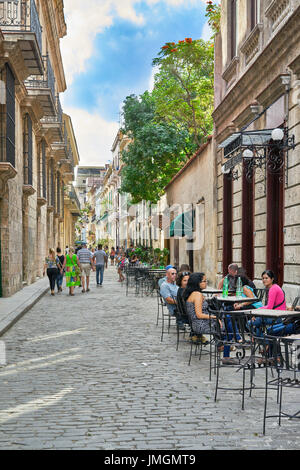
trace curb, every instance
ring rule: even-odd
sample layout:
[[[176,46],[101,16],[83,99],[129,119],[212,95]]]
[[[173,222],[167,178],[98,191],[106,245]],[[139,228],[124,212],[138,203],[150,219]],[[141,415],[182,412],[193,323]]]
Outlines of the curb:
[[[5,333],[25,314],[49,291],[49,285],[47,281],[47,287],[43,285],[36,290],[32,295],[28,297],[21,303],[15,307],[10,309],[8,308],[7,314],[3,319],[0,315],[0,337]],[[4,298],[3,300],[8,303],[12,298]],[[0,310],[1,308],[1,298],[0,300]]]

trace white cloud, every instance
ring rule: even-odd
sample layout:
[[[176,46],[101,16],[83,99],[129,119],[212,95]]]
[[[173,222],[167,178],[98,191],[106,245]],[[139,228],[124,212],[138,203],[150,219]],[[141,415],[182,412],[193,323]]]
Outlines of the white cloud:
[[[67,36],[61,40],[61,49],[68,88],[72,83],[75,76],[85,71],[87,62],[96,52],[94,48],[94,43],[97,36],[113,25],[114,21],[117,17],[131,22],[139,26],[145,23],[143,15],[136,12],[135,7],[143,1],[151,6],[163,1],[167,5],[172,6],[187,5],[197,5],[200,0],[80,0],[64,0],[64,5],[67,27]],[[118,122],[107,121],[95,110],[90,111],[64,105],[64,111],[71,116],[79,151],[81,165],[102,165],[111,159],[111,147],[119,127]],[[149,88],[153,89],[155,69],[153,70],[149,81]]]
[[[137,25],[143,25],[145,20],[142,14],[136,14],[135,6],[142,3],[142,0],[64,0],[64,7],[68,31],[67,36],[62,39],[61,44],[63,59],[68,87],[72,82],[75,75],[85,71],[86,61],[94,54],[93,44],[97,35],[113,24],[115,18],[118,17],[129,21]],[[187,4],[196,6],[200,0],[144,0],[149,6],[154,5],[162,1],[166,4],[172,6],[187,5]],[[204,4],[205,0],[201,0]]]
[[[111,159],[111,150],[112,145],[120,125],[116,122],[110,122],[105,120],[96,112],[89,112],[80,108],[65,107],[64,110],[71,117],[78,146],[80,158],[80,165],[87,165],[96,166],[103,165]]]
[[[203,27],[201,37],[203,40],[208,41],[212,38],[213,34],[211,27],[210,27],[208,22],[206,22]]]

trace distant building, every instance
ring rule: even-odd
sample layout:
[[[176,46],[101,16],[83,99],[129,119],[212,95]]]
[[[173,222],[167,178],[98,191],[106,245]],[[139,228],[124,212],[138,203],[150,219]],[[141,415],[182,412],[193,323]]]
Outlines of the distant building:
[[[77,173],[75,182],[75,186],[77,194],[82,206],[87,202],[87,195],[89,191],[94,185],[99,186],[103,183],[104,179],[108,166],[108,165],[99,167],[91,166],[81,166],[77,168]]]

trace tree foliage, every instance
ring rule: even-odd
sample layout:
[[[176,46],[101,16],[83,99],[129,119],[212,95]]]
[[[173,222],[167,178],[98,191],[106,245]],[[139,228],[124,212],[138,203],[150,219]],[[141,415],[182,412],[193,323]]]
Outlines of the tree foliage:
[[[178,44],[172,43],[167,43],[161,50],[157,58],[153,59],[153,65],[159,67],[159,70],[155,76],[155,83],[153,92],[153,96],[155,100],[157,113],[169,122],[173,123],[179,127],[187,128],[197,147],[201,145],[212,131],[213,125],[212,115],[214,92],[213,86],[214,76],[214,51],[212,42],[201,40],[194,40],[187,38],[183,41],[179,41]]]
[[[125,165],[122,169],[122,179],[121,192],[130,193],[133,205],[144,199],[156,203],[164,192],[164,187],[179,170],[186,159],[186,154],[191,152],[188,132],[183,129],[178,129],[173,123],[169,124],[164,119],[157,120],[155,102],[149,91],[138,97],[134,95],[128,96],[124,102],[123,112],[125,124],[123,131],[126,135],[132,138],[131,142],[122,154],[122,159]]]
[[[196,149],[207,140],[208,135],[212,132],[214,50],[212,43],[201,40],[192,41],[191,37],[177,43],[168,43],[162,47],[158,57],[153,60],[153,66],[157,67],[158,71],[155,76],[155,84],[152,92],[146,92],[140,96],[130,95],[125,99],[123,107],[124,128],[123,133],[132,139],[130,143],[122,154],[122,159],[125,165],[122,169],[122,180],[120,192],[130,194],[134,205],[144,199],[153,202],[157,202],[164,192],[164,188]]]

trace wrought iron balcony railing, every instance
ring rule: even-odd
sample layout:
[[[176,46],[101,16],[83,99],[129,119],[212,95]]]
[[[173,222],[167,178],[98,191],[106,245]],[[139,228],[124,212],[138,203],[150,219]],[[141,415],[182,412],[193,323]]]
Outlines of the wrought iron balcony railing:
[[[42,51],[42,29],[39,18],[35,2],[34,0],[0,0],[0,26],[3,33],[11,32],[14,33],[25,33],[30,32],[35,34],[40,51]]]
[[[57,99],[55,95],[55,78],[52,66],[48,54],[47,56],[43,56],[44,74],[40,76],[30,76],[25,82],[26,87],[32,89],[51,89],[52,97],[54,104]]]
[[[80,210],[81,207],[80,202],[77,195],[75,191],[70,191],[69,194],[69,198],[75,201],[76,204],[79,210]]]

